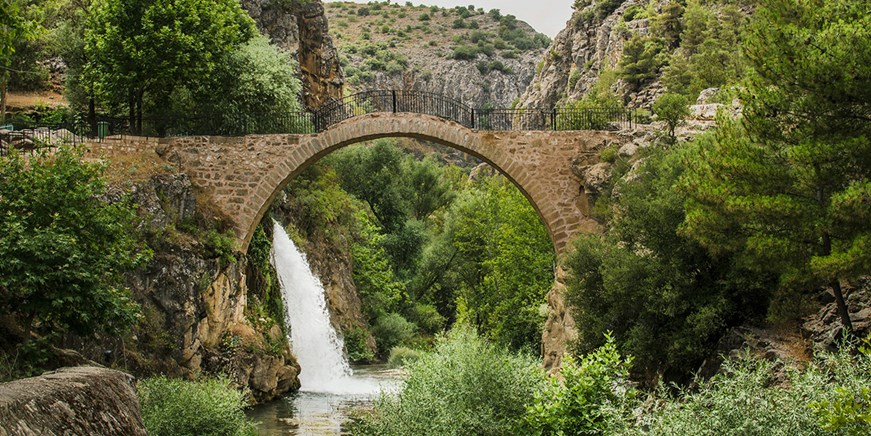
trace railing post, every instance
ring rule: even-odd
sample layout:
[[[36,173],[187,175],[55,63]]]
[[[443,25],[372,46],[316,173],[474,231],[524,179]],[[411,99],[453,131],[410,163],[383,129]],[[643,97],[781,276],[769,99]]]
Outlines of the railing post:
[[[470,119],[471,129],[475,130],[475,112],[474,108],[471,108],[471,117]]]
[[[396,91],[394,90],[392,90],[392,103],[393,113],[396,113],[397,111],[397,98]]]
[[[556,119],[557,115],[557,111],[556,108],[552,108],[551,118],[551,127],[553,131],[557,131],[557,123]]]

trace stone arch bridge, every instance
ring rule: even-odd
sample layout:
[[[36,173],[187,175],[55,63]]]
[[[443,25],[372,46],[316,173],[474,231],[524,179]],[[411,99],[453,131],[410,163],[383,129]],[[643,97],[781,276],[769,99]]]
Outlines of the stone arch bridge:
[[[216,207],[232,221],[240,249],[246,252],[256,227],[273,201],[290,180],[322,157],[338,149],[355,143],[388,137],[406,137],[439,143],[472,155],[486,162],[508,178],[520,189],[536,210],[547,228],[557,254],[565,252],[573,236],[580,232],[594,232],[597,224],[590,219],[587,194],[572,167],[597,163],[598,149],[617,140],[616,132],[597,130],[570,131],[546,130],[495,130],[481,125],[497,118],[483,118],[472,110],[469,117],[450,117],[397,109],[395,96],[392,109],[359,114],[355,111],[320,125],[310,134],[254,134],[239,136],[184,136],[157,138],[130,136],[111,137],[87,144],[90,151],[108,158],[129,153],[152,152],[188,175],[196,188],[210,196]],[[481,129],[472,128],[476,120]]]

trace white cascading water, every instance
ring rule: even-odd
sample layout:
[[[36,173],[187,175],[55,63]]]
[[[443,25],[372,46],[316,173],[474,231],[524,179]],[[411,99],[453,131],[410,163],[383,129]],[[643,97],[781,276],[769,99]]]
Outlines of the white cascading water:
[[[278,222],[274,222],[274,235],[272,259],[280,280],[286,315],[286,323],[290,328],[292,349],[302,369],[300,375],[301,391],[340,394],[369,394],[379,391],[379,384],[373,380],[362,378],[352,377],[352,371],[343,353],[343,343],[338,337],[331,323],[325,299],[323,286],[320,281],[311,271],[305,257],[298,249]]]

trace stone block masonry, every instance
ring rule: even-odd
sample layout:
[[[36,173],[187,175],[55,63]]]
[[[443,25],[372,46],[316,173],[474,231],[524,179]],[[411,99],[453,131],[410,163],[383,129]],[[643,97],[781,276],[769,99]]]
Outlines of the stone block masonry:
[[[616,133],[599,131],[556,132],[552,131],[475,131],[449,120],[427,115],[408,113],[373,113],[348,119],[317,135],[253,135],[242,137],[184,137],[157,139],[129,137],[89,145],[90,151],[108,158],[127,152],[155,151],[155,159],[162,158],[188,174],[196,187],[211,196],[213,201],[234,224],[240,250],[246,251],[254,230],[273,200],[292,178],[330,152],[358,142],[388,137],[407,137],[426,140],[449,146],[482,159],[510,179],[530,201],[547,228],[557,254],[564,253],[577,232],[594,232],[598,225],[584,213],[588,201],[580,180],[571,170],[572,159],[579,154],[592,151],[618,139]]]

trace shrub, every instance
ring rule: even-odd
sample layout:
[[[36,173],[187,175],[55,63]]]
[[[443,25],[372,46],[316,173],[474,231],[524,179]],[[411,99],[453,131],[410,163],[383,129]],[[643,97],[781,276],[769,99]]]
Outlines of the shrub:
[[[461,45],[454,48],[451,58],[457,60],[474,60],[477,56],[477,51],[475,47],[465,45]]]
[[[417,303],[414,307],[412,315],[410,317],[424,333],[433,334],[440,332],[445,326],[446,320],[438,311],[435,306],[427,304],[423,304]]]
[[[364,435],[456,435],[460,434],[491,435],[517,434],[527,406],[532,403],[534,393],[544,386],[545,376],[537,360],[527,356],[515,355],[489,344],[467,327],[457,327],[438,341],[435,352],[425,354],[408,366],[409,375],[403,391],[397,395],[388,395],[377,400],[374,410],[360,418],[353,426],[353,433]]]
[[[228,379],[224,378],[190,381],[171,379],[161,376],[140,381],[137,388],[139,395],[143,420],[149,434],[157,436],[162,435],[182,436],[189,435],[257,435],[254,423],[248,420],[243,411],[245,405],[245,392],[232,388]]]
[[[535,401],[527,410],[526,421],[532,433],[541,434],[611,434],[620,433],[628,429],[630,416],[634,405],[635,390],[627,386],[631,358],[622,359],[618,352],[613,339],[606,333],[606,344],[586,356],[578,364],[568,355],[560,371],[562,382],[554,377],[543,391],[536,393]]]
[[[375,357],[373,350],[368,345],[369,332],[362,328],[357,327],[351,329],[344,333],[344,345],[346,354],[348,359],[351,363],[358,364],[370,363]]]
[[[420,359],[422,352],[411,348],[400,346],[398,346],[391,349],[388,361],[388,365],[393,368],[404,367]]]
[[[781,363],[751,358],[749,355],[726,361],[720,372],[711,379],[700,384],[697,391],[681,390],[676,396],[661,393],[667,400],[645,418],[643,424],[650,427],[650,434],[699,434],[699,429],[705,429],[704,434],[762,434],[817,435],[835,431],[839,434],[869,434],[871,430],[871,403],[862,399],[871,384],[871,355],[851,356],[846,346],[842,351],[835,354],[822,354],[803,371],[785,368],[786,383],[778,383],[774,377]],[[838,407],[844,399],[857,407]]]
[[[382,357],[386,357],[388,353],[392,348],[405,342],[412,338],[417,330],[416,326],[397,313],[391,313],[378,319],[373,329],[373,333],[375,337],[379,353]]]
[[[615,144],[604,149],[600,154],[600,160],[604,162],[610,163],[614,163],[618,157],[619,153],[619,149]]]

